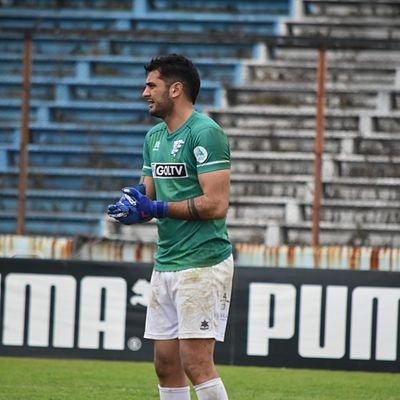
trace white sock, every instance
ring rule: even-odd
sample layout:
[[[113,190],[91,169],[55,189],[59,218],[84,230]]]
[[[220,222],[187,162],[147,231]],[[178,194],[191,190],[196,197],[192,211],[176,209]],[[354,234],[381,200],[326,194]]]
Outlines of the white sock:
[[[160,400],[190,400],[190,386],[171,388],[158,386],[159,390]]]
[[[221,378],[216,378],[194,386],[197,396],[198,400],[228,400],[228,396],[225,388]]]

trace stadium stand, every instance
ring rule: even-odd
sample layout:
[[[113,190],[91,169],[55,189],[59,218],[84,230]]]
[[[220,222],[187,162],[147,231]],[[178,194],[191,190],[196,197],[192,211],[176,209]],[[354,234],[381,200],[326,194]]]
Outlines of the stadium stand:
[[[49,0],[36,2],[6,1],[0,9],[0,26],[2,30],[0,41],[0,68],[1,72],[0,89],[3,100],[0,105],[1,143],[0,156],[1,178],[4,189],[1,195],[2,224],[0,228],[7,233],[15,230],[15,221],[18,171],[19,131],[23,41],[19,33],[28,28],[48,29],[48,34],[35,33],[33,44],[33,57],[30,110],[29,179],[27,197],[27,233],[74,234],[101,236],[105,207],[113,197],[119,197],[119,191],[115,189],[137,181],[141,168],[137,162],[145,132],[153,121],[148,117],[140,98],[144,75],[143,65],[154,55],[165,52],[182,52],[194,58],[202,76],[202,89],[199,99],[198,109],[207,104],[218,106],[223,98],[221,92],[223,84],[241,82],[241,59],[253,59],[257,55],[259,43],[253,39],[231,40],[225,36],[232,30],[243,33],[259,32],[265,34],[274,33],[280,16],[288,14],[288,1],[278,1],[273,5],[266,6],[256,1],[208,2],[208,8],[201,2],[126,1],[89,3],[83,0],[65,3]],[[118,34],[122,31],[133,33],[134,40]],[[219,30],[224,31],[219,41],[215,40]],[[85,30],[86,37],[81,35],[77,29]],[[75,32],[56,34],[58,30]],[[81,220],[78,228],[75,220]]]
[[[203,82],[198,108],[210,114],[224,127],[231,141],[233,158],[231,207],[228,218],[232,240],[272,244],[310,244],[315,124],[316,47],[296,46],[295,40],[304,36],[317,38],[386,39],[399,38],[399,4],[393,1],[283,1],[205,1],[126,0],[119,2],[76,0],[63,7],[55,0],[27,1],[7,0],[0,7],[0,146],[0,178],[3,189],[0,195],[1,233],[14,232],[17,193],[21,82],[23,45],[22,29],[36,28],[33,44],[33,66],[31,95],[27,229],[28,233],[74,234],[154,241],[155,226],[151,224],[142,228],[140,237],[135,229],[113,223],[104,216],[105,205],[118,196],[118,188],[136,182],[140,174],[140,148],[145,133],[152,122],[140,100],[144,63],[157,53],[180,52],[192,57],[199,67]],[[400,143],[398,137],[400,126],[400,51],[376,47],[369,49],[365,42],[362,49],[336,48],[327,50],[326,102],[321,244],[356,244],[397,247],[400,243],[399,183]],[[269,43],[264,38],[278,34],[295,42],[289,46]]]
[[[353,1],[333,0],[302,0],[303,10],[303,17],[301,21],[295,20],[289,21],[286,25],[288,34],[293,35],[324,35],[347,38],[351,37],[364,38],[368,37],[375,38],[399,38],[400,26],[398,18],[400,14],[400,4],[396,1],[371,1],[359,0]]]

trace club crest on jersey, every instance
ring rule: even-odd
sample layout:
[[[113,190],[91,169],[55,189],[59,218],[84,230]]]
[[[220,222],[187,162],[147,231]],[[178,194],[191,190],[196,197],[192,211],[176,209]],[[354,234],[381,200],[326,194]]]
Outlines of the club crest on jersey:
[[[194,155],[198,163],[200,164],[206,161],[208,154],[207,150],[204,147],[200,146],[196,146],[194,150]]]
[[[176,155],[180,149],[183,145],[184,144],[184,140],[180,139],[173,142],[173,146],[170,154],[174,156],[172,157],[176,157]]]
[[[188,176],[186,166],[186,164],[182,163],[152,163],[152,173],[154,178],[183,178]]]

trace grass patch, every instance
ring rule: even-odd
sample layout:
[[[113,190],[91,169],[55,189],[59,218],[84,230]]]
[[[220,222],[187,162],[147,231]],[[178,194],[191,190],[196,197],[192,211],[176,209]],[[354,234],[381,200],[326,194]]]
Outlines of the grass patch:
[[[55,359],[0,357],[0,400],[7,400],[113,400],[158,400],[157,380],[151,363],[139,362]],[[355,372],[251,367],[217,366],[230,395],[230,400],[336,400],[340,399],[353,400],[400,400],[400,374],[390,373]],[[192,400],[197,398],[192,390]]]

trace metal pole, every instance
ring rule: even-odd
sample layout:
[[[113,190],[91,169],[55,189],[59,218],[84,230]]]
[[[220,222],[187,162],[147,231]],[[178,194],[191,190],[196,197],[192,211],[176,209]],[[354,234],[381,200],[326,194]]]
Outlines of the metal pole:
[[[26,198],[28,171],[28,155],[29,133],[29,109],[30,99],[31,77],[32,51],[32,36],[30,32],[26,32],[24,40],[23,78],[21,113],[21,123],[19,161],[18,199],[16,234],[21,235],[25,233]]]
[[[325,92],[325,81],[326,59],[326,49],[319,49],[318,52],[317,87],[317,98],[316,121],[316,131],[314,151],[315,152],[314,165],[314,194],[312,218],[312,246],[319,246],[320,242],[319,238],[320,234],[320,215],[322,191],[322,159],[324,143],[324,114]]]

